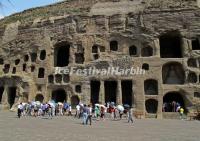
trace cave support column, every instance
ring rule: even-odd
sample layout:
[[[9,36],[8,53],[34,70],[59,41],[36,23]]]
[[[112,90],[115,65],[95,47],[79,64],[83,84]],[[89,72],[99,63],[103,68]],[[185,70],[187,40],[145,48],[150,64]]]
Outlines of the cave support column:
[[[105,104],[105,92],[104,81],[100,81],[100,87],[99,98],[99,102],[103,104]]]
[[[117,90],[116,103],[118,105],[122,105],[122,95],[121,82],[119,79],[117,82]]]

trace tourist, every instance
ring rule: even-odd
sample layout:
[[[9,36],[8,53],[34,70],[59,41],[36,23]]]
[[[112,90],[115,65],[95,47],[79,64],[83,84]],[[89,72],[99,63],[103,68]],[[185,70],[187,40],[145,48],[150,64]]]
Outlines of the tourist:
[[[122,116],[124,111],[120,110],[119,109],[120,121],[122,118]]]
[[[105,120],[105,108],[106,107],[102,106],[100,108],[100,114],[101,112],[100,116],[102,120]]]
[[[23,106],[21,102],[18,106],[18,118],[22,117],[21,116],[21,112],[22,114]]]
[[[52,120],[53,114],[53,108],[49,103],[48,105],[48,115]]]
[[[100,111],[99,106],[96,105],[95,108],[95,117],[98,121],[98,119],[100,115]]]
[[[180,115],[180,119],[183,120],[184,110],[182,106],[179,111]]]
[[[89,120],[91,126],[92,122],[92,108],[89,104],[88,107],[88,116],[86,122],[87,125],[88,123]]]
[[[128,110],[128,123],[131,121],[133,124],[133,110],[131,106]]]
[[[86,125],[86,121],[88,117],[88,109],[87,105],[84,105],[83,110],[83,125]]]
[[[34,116],[37,117],[38,113],[38,109],[37,105],[34,105]]]
[[[46,104],[44,102],[42,105],[42,116],[45,116],[46,110]]]
[[[74,117],[76,117],[80,118],[80,105],[78,105],[80,104],[76,105],[76,112]]]
[[[72,116],[72,106],[70,104],[68,107],[68,116]]]
[[[63,109],[64,113],[62,114],[67,115],[67,110],[69,107],[68,103],[66,102],[64,102],[63,107]]]

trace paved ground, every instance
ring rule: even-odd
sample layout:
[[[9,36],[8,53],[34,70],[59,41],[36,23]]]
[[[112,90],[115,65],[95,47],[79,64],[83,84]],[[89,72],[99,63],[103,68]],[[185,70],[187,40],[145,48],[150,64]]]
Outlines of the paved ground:
[[[66,140],[75,141],[137,141],[200,141],[200,121],[192,121],[170,120],[159,120],[155,119],[135,120],[135,124],[127,124],[126,120],[118,121],[112,121],[108,120],[104,121],[95,121],[92,126],[85,126],[81,125],[81,121],[77,119],[70,117],[56,117],[52,119],[27,117],[23,117],[20,119],[16,118],[16,114],[9,112],[0,112],[0,141],[68,141]]]

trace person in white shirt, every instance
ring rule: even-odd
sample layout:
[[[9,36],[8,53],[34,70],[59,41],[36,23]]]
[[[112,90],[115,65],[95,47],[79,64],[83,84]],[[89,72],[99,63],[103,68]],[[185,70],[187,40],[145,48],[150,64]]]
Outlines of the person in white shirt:
[[[75,117],[81,118],[79,117],[80,113],[80,106],[79,103],[76,107],[76,112]]]

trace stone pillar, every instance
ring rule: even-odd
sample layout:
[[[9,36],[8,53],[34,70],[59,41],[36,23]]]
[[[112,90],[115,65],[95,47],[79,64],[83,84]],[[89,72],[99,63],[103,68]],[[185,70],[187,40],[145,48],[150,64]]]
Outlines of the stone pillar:
[[[2,95],[2,105],[8,105],[9,104],[8,101],[8,86],[5,86],[4,89],[4,91]]]
[[[44,96],[44,101],[47,102],[52,99],[51,98],[52,93],[51,95],[52,92],[50,88],[45,89],[47,90],[45,95]]]
[[[134,85],[135,83],[133,81],[132,90],[132,107],[136,108],[134,107],[136,107],[136,103],[135,90],[136,89]],[[131,106],[131,105],[130,104],[130,106]]]
[[[158,93],[158,104],[157,113],[157,117],[158,119],[162,119],[162,114],[163,100],[163,89],[159,88]],[[159,87],[160,87],[160,86],[159,85]]]
[[[121,84],[121,80],[118,80],[117,83],[117,90],[116,103],[118,105],[122,105],[122,93]]]
[[[99,101],[98,99],[99,103],[100,103],[104,104],[105,102],[105,92],[104,81],[100,81],[100,88],[99,97]]]

